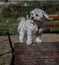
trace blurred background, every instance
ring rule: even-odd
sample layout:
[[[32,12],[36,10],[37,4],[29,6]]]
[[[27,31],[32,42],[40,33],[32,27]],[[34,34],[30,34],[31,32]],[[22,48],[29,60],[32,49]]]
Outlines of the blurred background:
[[[18,23],[20,22],[17,22],[17,18],[20,17],[24,16],[25,18],[26,16],[29,12],[35,8],[39,8],[42,9],[47,12],[49,16],[54,18],[54,20],[52,21],[46,21],[46,28],[45,26],[44,32],[59,32],[59,2],[55,1],[57,2],[53,1],[21,1],[17,2],[19,1],[15,2],[9,2],[5,1],[7,2],[0,2],[0,30],[9,30],[10,32],[10,34],[15,35],[13,34],[18,34],[17,31]],[[4,35],[4,33],[0,31],[0,35]],[[11,0],[9,0],[9,1],[10,1]]]
[[[54,19],[55,20],[51,21],[46,20],[46,26],[44,30],[45,34],[43,34],[43,40],[46,42],[59,42],[59,34],[53,34],[55,31],[55,33],[59,33],[59,2],[56,0],[57,1],[50,0],[52,1],[48,0],[44,0],[43,2],[43,0],[39,1],[41,0],[37,1],[39,0],[33,1],[35,0],[30,1],[20,0],[0,0],[0,65],[11,65],[12,52],[11,51],[10,44],[10,40],[8,36],[7,31],[9,31],[9,34],[11,38],[12,44],[14,47],[14,43],[19,42],[18,38],[18,34],[17,29],[19,21],[18,23],[17,18],[20,17],[26,17],[26,14],[27,16],[29,12],[35,8],[39,8],[42,9],[48,13],[49,17],[53,17]],[[51,34],[46,34],[47,32],[49,33],[53,33]]]

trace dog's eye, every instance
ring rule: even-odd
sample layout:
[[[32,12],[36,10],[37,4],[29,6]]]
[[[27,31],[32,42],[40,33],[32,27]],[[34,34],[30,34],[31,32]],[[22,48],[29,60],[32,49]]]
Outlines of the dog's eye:
[[[36,16],[39,16],[37,13]]]

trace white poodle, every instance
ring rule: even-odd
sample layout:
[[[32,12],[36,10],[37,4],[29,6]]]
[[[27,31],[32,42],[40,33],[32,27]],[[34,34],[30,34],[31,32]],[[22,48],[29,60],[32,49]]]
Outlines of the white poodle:
[[[35,9],[31,11],[29,16],[27,20],[23,17],[18,18],[19,21],[20,19],[20,22],[18,28],[19,36],[19,40],[21,43],[24,42],[24,35],[27,34],[27,37],[26,44],[29,45],[33,42],[33,37],[32,39],[33,35],[34,34],[38,31],[38,33],[41,34],[44,28],[45,23],[44,25],[45,20],[44,22],[44,20],[45,18],[51,20],[53,19],[48,17],[48,16],[43,10],[39,9],[35,8],[37,9]],[[40,42],[41,44],[42,41],[40,37],[40,35],[38,35],[36,38],[35,42],[39,43]],[[38,29],[39,25],[41,27]]]

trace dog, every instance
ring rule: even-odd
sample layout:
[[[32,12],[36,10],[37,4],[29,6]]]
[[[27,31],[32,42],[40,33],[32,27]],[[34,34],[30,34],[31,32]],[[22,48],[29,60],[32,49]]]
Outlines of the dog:
[[[35,42],[40,43],[42,42],[41,37],[45,24],[45,18],[50,19],[48,16],[43,10],[37,8],[33,10],[32,10],[29,15],[28,19],[26,21],[25,17],[21,17],[17,19],[21,21],[20,22],[18,28],[19,36],[19,40],[22,44],[24,41],[24,37],[26,33],[27,35],[27,37],[26,44],[29,45],[33,42],[33,37],[32,39],[34,33],[35,34],[37,31],[37,34]]]
[[[23,17],[20,22],[18,28],[19,36],[19,40],[22,44],[24,41],[24,37],[27,32],[27,37],[26,44],[29,45],[31,44],[33,40],[32,36],[34,35],[32,34],[35,34],[37,30],[37,26],[35,22],[31,19],[27,19],[27,20]]]

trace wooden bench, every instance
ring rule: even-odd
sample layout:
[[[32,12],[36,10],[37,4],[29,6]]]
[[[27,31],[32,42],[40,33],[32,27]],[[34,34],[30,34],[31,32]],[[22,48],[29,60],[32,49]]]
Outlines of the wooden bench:
[[[59,24],[47,24],[44,26],[49,27],[59,27]]]
[[[54,18],[54,20],[59,20],[59,14],[50,14],[49,16],[50,18]]]
[[[29,46],[24,43],[15,43],[14,50],[15,59],[14,60],[15,65],[59,65],[59,42],[45,42],[41,44],[40,43],[38,44],[32,44]]]

